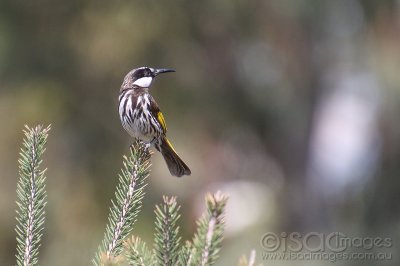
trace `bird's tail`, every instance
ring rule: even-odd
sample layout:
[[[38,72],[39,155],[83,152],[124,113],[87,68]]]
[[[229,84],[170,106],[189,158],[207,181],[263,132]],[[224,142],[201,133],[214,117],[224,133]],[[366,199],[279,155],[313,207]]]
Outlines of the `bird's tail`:
[[[191,174],[191,170],[189,168],[177,154],[174,149],[172,145],[168,140],[166,137],[163,137],[160,147],[160,151],[163,156],[171,174],[171,175],[175,176],[180,177],[184,175],[189,175]]]

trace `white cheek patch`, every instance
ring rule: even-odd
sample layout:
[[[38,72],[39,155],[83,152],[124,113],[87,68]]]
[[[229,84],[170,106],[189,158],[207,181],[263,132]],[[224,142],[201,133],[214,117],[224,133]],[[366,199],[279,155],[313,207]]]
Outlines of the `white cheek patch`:
[[[151,77],[144,77],[140,78],[133,83],[133,84],[138,86],[141,87],[145,87],[145,88],[149,87],[151,83],[153,78]]]

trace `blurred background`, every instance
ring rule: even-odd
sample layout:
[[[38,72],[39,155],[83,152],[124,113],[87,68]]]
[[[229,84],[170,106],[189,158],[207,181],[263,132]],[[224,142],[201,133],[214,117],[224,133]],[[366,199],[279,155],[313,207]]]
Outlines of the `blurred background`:
[[[342,232],[349,236],[391,237],[394,248],[379,251],[394,253],[391,261],[362,261],[363,265],[399,265],[400,231],[400,74],[400,1],[350,0],[322,1],[313,0],[217,1],[95,1],[1,0],[0,8],[0,265],[15,265],[15,205],[18,173],[17,161],[24,125],[51,124],[52,128],[44,163],[47,168],[48,203],[43,243],[40,255],[40,265],[88,265],[102,238],[123,155],[129,152],[130,138],[120,125],[117,107],[118,90],[126,73],[133,68],[143,66],[175,68],[178,72],[158,77],[151,91],[164,113],[169,129],[168,135],[179,153],[192,169],[192,175],[178,179],[170,175],[160,154],[155,154],[144,205],[134,232],[152,245],[154,205],[162,201],[162,195],[176,195],[182,207],[181,227],[183,239],[190,239],[195,229],[195,221],[203,210],[205,193],[220,190],[229,195],[226,236],[218,265],[236,265],[240,255],[256,249],[258,261],[262,261],[261,236],[267,232]],[[308,265],[323,265],[331,262],[303,262]],[[288,263],[264,261],[264,265],[279,265]]]

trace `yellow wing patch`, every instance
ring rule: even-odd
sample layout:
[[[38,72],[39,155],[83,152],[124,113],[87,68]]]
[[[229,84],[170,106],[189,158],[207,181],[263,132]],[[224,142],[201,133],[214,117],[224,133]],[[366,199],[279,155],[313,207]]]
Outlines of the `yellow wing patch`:
[[[168,146],[172,149],[175,154],[177,154],[175,150],[170,141],[166,138],[165,139],[165,140]]]
[[[159,111],[157,114],[157,119],[163,129],[164,134],[167,130],[167,128],[165,120],[163,114]]]

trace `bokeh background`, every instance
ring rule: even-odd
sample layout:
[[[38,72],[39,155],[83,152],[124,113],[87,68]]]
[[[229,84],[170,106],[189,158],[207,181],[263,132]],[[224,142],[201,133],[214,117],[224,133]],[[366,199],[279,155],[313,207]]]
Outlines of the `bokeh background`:
[[[180,221],[183,239],[189,239],[195,231],[195,221],[202,211],[205,192],[220,190],[229,195],[226,236],[218,265],[236,265],[240,255],[256,249],[258,262],[262,262],[261,236],[267,232],[342,232],[349,236],[389,237],[393,239],[393,249],[377,250],[394,253],[391,261],[362,261],[363,265],[399,265],[400,231],[400,1],[350,0],[320,1],[315,0],[215,1],[58,1],[41,0],[35,1],[1,0],[0,9],[0,265],[13,265],[15,261],[15,193],[18,174],[17,160],[24,125],[51,124],[52,128],[44,163],[47,168],[48,201],[45,233],[40,255],[41,265],[89,265],[103,234],[123,155],[128,153],[129,138],[120,125],[117,109],[118,90],[125,74],[137,66],[170,67],[176,69],[177,73],[160,76],[153,84],[152,93],[164,112],[169,130],[168,135],[178,151],[192,169],[192,176],[180,178],[171,177],[160,155],[155,153],[143,210],[133,231],[152,245],[154,205],[161,202],[162,195],[176,195],[184,213]],[[264,265],[279,265],[288,263],[264,261]],[[316,261],[304,264],[324,265],[331,262]]]

